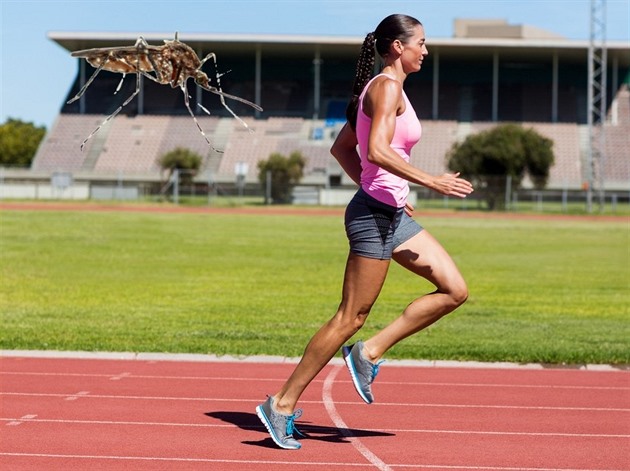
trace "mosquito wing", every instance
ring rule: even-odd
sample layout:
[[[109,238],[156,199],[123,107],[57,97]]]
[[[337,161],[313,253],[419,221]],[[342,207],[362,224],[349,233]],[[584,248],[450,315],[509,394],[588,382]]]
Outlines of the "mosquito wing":
[[[83,58],[94,67],[113,72],[126,74],[129,73],[137,73],[139,67],[140,71],[145,73],[150,72],[154,72],[154,61],[149,58],[150,55],[156,56],[160,54],[161,48],[157,46],[144,46],[142,47],[132,46],[120,47],[96,48],[71,52],[71,57]]]

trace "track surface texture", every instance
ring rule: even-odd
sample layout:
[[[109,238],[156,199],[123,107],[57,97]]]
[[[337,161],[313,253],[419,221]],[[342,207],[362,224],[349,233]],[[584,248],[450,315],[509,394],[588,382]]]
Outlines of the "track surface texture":
[[[294,367],[293,360],[275,361],[254,358],[246,361],[183,361],[179,359],[123,359],[42,357],[13,354],[0,357],[0,470],[57,470],[92,469],[105,470],[206,469],[229,470],[538,470],[630,470],[630,372],[608,368],[600,370],[474,365],[424,366],[401,362],[385,363],[373,387],[376,402],[367,406],[358,396],[340,359],[332,361],[307,389],[299,405],[305,413],[295,424],[307,436],[301,439],[302,450],[278,450],[256,416],[255,407],[278,389]]]

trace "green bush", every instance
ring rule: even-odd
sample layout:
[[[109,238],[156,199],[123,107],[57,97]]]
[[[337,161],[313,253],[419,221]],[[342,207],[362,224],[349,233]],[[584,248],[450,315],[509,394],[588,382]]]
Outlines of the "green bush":
[[[492,129],[468,136],[463,142],[454,144],[448,155],[448,168],[453,171],[461,172],[463,176],[473,181],[478,192],[483,195],[490,210],[504,209],[506,180],[508,176],[512,178],[512,190],[519,188],[524,177],[529,175],[536,188],[541,189],[546,186],[550,169],[554,162],[553,141],[539,134],[531,128],[527,129],[515,124],[498,125]]]
[[[37,127],[32,123],[27,123],[15,119],[9,118],[4,124],[0,125],[0,165],[20,166],[26,167],[30,165],[46,132],[45,127]]]
[[[274,204],[290,203],[292,189],[299,182],[303,175],[303,171],[305,164],[305,159],[300,152],[294,151],[288,158],[278,153],[274,153],[270,155],[268,160],[258,162],[259,179],[264,189],[267,184],[267,172],[271,172],[271,199]]]
[[[198,171],[201,166],[202,158],[200,155],[189,149],[178,147],[163,155],[159,158],[158,163],[163,171],[168,172],[167,181],[170,181],[172,175],[175,170],[183,170],[180,174],[180,181],[183,183],[190,183]]]

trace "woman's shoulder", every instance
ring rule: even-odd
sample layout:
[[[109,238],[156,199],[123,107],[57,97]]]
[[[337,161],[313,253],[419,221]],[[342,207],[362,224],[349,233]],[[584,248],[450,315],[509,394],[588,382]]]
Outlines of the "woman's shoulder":
[[[372,111],[376,107],[384,106],[386,108],[396,109],[398,113],[403,105],[403,91],[402,84],[396,79],[384,74],[380,74],[370,85],[366,95],[368,106]]]
[[[376,75],[371,79],[371,83],[380,83],[397,84],[398,86],[402,86],[401,82],[393,75],[386,73],[380,73]]]
[[[385,74],[379,74],[373,78],[371,83],[369,84],[368,93],[373,92],[378,92],[390,94],[391,93],[398,94],[398,95],[402,94],[403,88],[401,83],[392,76]]]

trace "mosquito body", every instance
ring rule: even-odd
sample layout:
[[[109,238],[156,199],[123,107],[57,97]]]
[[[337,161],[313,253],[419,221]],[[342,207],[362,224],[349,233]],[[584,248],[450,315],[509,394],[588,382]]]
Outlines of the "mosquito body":
[[[213,60],[216,70],[216,55],[210,52],[201,60],[192,48],[178,39],[178,33],[175,33],[175,40],[165,40],[163,46],[149,45],[143,37],[139,37],[133,46],[90,49],[72,52],[73,57],[83,58],[96,69],[92,75],[73,98],[68,101],[69,104],[79,99],[102,70],[124,74],[115,92],[119,91],[126,74],[136,74],[136,87],[134,92],[85,139],[81,145],[81,150],[90,138],[96,134],[102,126],[117,115],[141,90],[140,76],[145,77],[157,83],[181,89],[184,95],[184,101],[188,111],[208,145],[212,146],[200,125],[190,106],[187,85],[188,79],[192,78],[198,86],[219,96],[222,105],[244,126],[249,129],[246,123],[233,112],[225,102],[226,97],[246,104],[261,112],[261,107],[249,101],[222,91],[220,84],[220,73],[216,74],[216,87],[210,85],[209,77],[201,69],[208,60]],[[210,115],[208,110],[199,104],[203,111]]]

